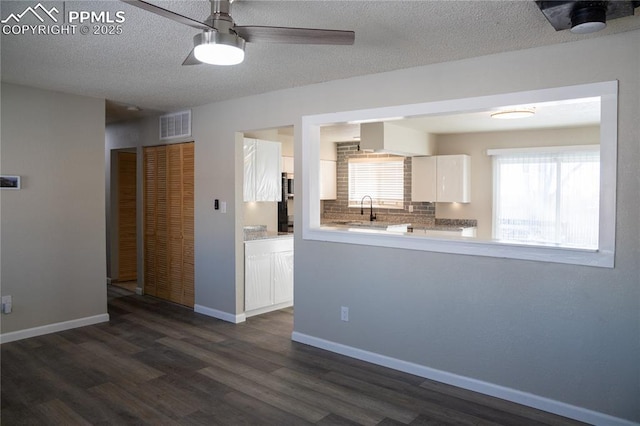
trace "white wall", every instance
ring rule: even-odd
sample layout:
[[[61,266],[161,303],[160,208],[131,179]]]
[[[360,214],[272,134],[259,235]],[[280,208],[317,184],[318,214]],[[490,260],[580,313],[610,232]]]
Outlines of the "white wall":
[[[295,238],[295,330],[298,334],[453,374],[547,400],[574,415],[596,416],[600,413],[640,422],[640,232],[637,219],[640,208],[639,162],[640,30],[617,35],[368,76],[291,89],[194,108],[194,134],[196,141],[196,303],[221,313],[236,315],[242,312],[242,294],[236,260],[242,256],[242,164],[242,146],[234,137],[237,131],[295,125],[296,175],[306,172],[301,157],[300,122],[303,115],[487,95],[619,79],[619,144],[616,267],[609,269],[481,257],[453,255],[303,240],[298,231]],[[212,211],[209,201],[215,197],[229,202],[228,214]],[[340,322],[340,305],[350,306],[350,322]],[[301,211],[302,192],[296,194],[296,211]]]
[[[13,313],[1,316],[3,337],[54,324],[70,321],[75,324],[107,320],[105,251],[104,132],[104,100],[69,95],[2,83],[1,162],[2,174],[21,175],[23,188],[19,191],[1,191],[1,295],[13,295]]]
[[[600,138],[599,127],[595,126],[570,128],[517,131],[490,132],[437,135],[437,151],[439,155],[458,154],[467,154],[471,156],[471,202],[467,204],[451,203],[436,203],[436,218],[465,219],[474,219],[478,220],[477,237],[483,239],[492,239],[492,221],[493,187],[492,158],[486,154],[487,149],[551,146],[598,144]]]

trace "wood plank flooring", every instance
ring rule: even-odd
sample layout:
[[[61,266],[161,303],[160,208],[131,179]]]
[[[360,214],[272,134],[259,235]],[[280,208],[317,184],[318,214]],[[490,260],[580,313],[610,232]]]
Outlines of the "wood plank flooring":
[[[293,311],[289,309],[250,318],[243,324],[235,325],[197,314],[186,308],[150,297],[138,296],[124,289],[108,286],[110,322],[4,344],[1,348],[1,425],[10,425],[256,425],[576,425],[580,423],[544,412],[345,357],[290,341]]]

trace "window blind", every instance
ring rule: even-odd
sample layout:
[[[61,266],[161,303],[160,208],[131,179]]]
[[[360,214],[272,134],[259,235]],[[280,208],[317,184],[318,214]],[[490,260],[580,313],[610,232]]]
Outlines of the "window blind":
[[[538,150],[507,153],[493,156],[494,182],[493,235],[495,239],[515,242],[555,244],[561,246],[597,249],[599,230],[599,198],[600,164],[599,151],[597,146],[586,149],[545,151]]]
[[[349,202],[349,207],[360,207],[362,198],[368,195],[372,197],[374,207],[381,208],[403,208],[404,188],[404,158],[392,157],[382,157],[380,158],[354,158],[348,160]]]

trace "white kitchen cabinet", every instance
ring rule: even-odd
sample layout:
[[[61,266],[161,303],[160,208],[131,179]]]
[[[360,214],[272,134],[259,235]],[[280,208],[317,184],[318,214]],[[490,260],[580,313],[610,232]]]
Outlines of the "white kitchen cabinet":
[[[293,157],[283,156],[282,159],[282,171],[283,173],[287,173],[289,175],[294,175],[294,159]]]
[[[437,178],[436,167],[436,156],[429,156],[427,157],[412,157],[412,172],[411,195],[412,201],[422,201],[435,202],[437,197],[436,190],[436,182]]]
[[[251,316],[287,307],[293,305],[293,237],[249,241],[245,242],[245,315]]]
[[[470,156],[466,155],[444,155],[442,156],[437,156],[437,177],[436,182],[437,198],[436,202],[455,202],[466,203],[470,202]]]
[[[245,202],[254,201],[281,201],[282,196],[281,191],[281,144],[276,142],[245,138],[243,147],[244,151],[244,169],[243,198]]]
[[[470,202],[470,156],[466,155],[441,155],[443,156],[417,157],[412,157],[412,201],[443,202],[453,202],[466,203]]]
[[[293,250],[289,250],[285,251],[272,253],[272,271],[274,304],[278,305],[283,303],[292,302],[293,298]]]
[[[264,282],[266,277],[270,277],[271,263],[271,253],[260,253],[245,255],[245,310],[252,310],[273,304],[272,294],[270,286]]]
[[[320,200],[335,200],[337,197],[337,165],[336,161],[326,160],[320,160]]]

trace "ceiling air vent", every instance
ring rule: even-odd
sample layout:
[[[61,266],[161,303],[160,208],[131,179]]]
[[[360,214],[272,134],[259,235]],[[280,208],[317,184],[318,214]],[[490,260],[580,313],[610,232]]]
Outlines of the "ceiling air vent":
[[[160,138],[161,140],[178,138],[191,136],[191,110],[183,111],[160,116]]]

